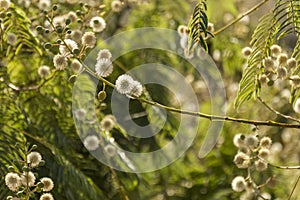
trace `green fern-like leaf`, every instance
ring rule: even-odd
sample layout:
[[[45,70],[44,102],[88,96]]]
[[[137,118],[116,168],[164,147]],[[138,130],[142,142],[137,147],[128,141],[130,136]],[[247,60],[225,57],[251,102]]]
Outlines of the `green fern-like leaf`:
[[[188,50],[191,50],[195,43],[199,44],[201,46],[207,51],[208,47],[205,39],[208,35],[213,36],[208,30],[207,32],[208,23],[208,19],[206,13],[207,9],[206,0],[201,0],[196,6],[194,9],[193,14],[190,20],[189,25],[189,35]]]
[[[278,24],[280,24],[278,32],[281,34],[277,37],[278,41],[280,38],[292,33],[298,36],[299,36],[300,32],[300,1],[298,0],[288,0],[286,1],[278,1],[276,5],[276,7],[274,11],[274,18],[276,18]]]
[[[10,8],[11,16],[4,19],[5,32],[7,33],[11,32],[17,35],[18,41],[17,39],[16,50],[14,51],[14,55],[18,55],[22,49],[28,49],[25,51],[34,51],[41,55],[43,54],[41,48],[40,50],[40,45],[39,41],[34,34],[31,29],[31,23],[30,19],[26,16],[26,14],[23,10],[16,6],[12,5]],[[6,55],[8,55],[12,52],[12,48],[8,48]]]
[[[276,21],[274,20],[273,13],[271,12],[261,18],[259,23],[254,32],[252,36],[251,44],[253,51],[249,58],[247,62],[247,66],[243,73],[242,79],[240,82],[239,89],[237,97],[235,101],[235,107],[238,108],[247,100],[248,100],[252,97],[256,97],[259,96],[260,86],[256,78],[261,74],[262,62],[265,57],[269,55],[269,47],[273,44],[274,38],[276,31]]]
[[[275,11],[275,16],[277,19],[279,24],[281,24],[281,25],[279,29],[280,36],[279,34],[278,39],[285,36],[289,34],[293,34],[297,36],[298,40],[294,48],[294,50],[292,56],[293,57],[298,61],[298,67],[294,70],[293,71],[292,75],[300,74],[299,73],[299,68],[300,52],[299,47],[300,49],[300,38],[299,40],[300,32],[300,1],[298,0],[289,0],[287,1],[278,1],[277,4]],[[300,97],[300,90],[296,88],[292,88],[291,90],[290,103],[294,104],[296,100]]]
[[[259,75],[263,73],[263,69],[262,64],[263,59],[270,54],[269,48],[274,42],[289,34],[295,34],[299,38],[300,30],[300,0],[285,0],[287,1],[278,0],[273,11],[266,15],[261,18],[259,23],[252,37],[251,44],[253,51],[249,58],[247,63],[248,65],[246,69],[244,70],[242,79],[240,82],[239,92],[235,101],[235,107],[238,108],[247,100],[251,99],[252,97],[256,98],[260,93],[260,85],[257,79]],[[300,56],[299,47],[299,39],[294,50],[294,52],[292,56],[298,60]],[[292,90],[292,97],[290,101],[292,103],[294,102],[297,96],[300,96],[300,91]],[[296,69],[293,73],[298,73]]]

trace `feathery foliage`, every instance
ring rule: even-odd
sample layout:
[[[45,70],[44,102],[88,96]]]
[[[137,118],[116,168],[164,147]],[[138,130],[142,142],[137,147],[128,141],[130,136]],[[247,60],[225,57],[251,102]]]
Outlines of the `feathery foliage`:
[[[189,35],[188,50],[190,50],[193,48],[194,44],[198,44],[204,48],[206,51],[208,48],[206,41],[207,36],[214,36],[207,30],[208,26],[208,18],[206,14],[207,9],[206,0],[201,0],[196,6],[194,9],[193,13],[188,26],[189,30]]]
[[[247,100],[254,96],[254,97],[259,96],[260,86],[257,80],[259,75],[263,72],[261,68],[262,68],[262,62],[265,57],[269,54],[269,48],[272,44],[274,39],[274,35],[275,31],[274,32],[275,24],[273,18],[273,13],[271,12],[261,18],[252,37],[251,44],[253,51],[249,58],[248,57],[247,65],[243,73],[243,76],[240,82],[238,95],[235,101],[235,106],[238,108]]]
[[[299,12],[299,0],[285,0],[287,1],[278,0],[273,11],[260,18],[260,22],[257,26],[252,36],[251,44],[253,51],[249,57],[247,63],[247,65],[243,72],[243,76],[240,82],[239,90],[235,102],[235,107],[238,108],[246,101],[252,98],[256,99],[256,97],[260,95],[260,89],[261,87],[258,81],[258,77],[264,72],[262,60],[270,55],[270,46],[276,41],[289,34],[295,34],[299,38],[300,23]],[[297,54],[299,54],[299,50],[297,48],[298,44],[295,48],[293,56],[297,58]],[[296,98],[294,97],[299,95],[292,94],[292,102],[294,102]]]

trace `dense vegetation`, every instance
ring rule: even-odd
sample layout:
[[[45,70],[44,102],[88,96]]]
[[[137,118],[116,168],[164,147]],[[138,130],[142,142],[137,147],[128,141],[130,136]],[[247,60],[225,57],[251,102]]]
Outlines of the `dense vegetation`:
[[[300,73],[299,69],[300,51],[300,0],[213,0],[209,1],[155,0],[103,0],[99,1],[57,0],[0,0],[0,100],[0,199],[57,199],[61,200],[96,199],[188,200],[209,199],[299,199],[300,159]],[[152,157],[147,154],[162,149],[170,143],[174,146]],[[173,72],[182,75],[182,79],[173,77]],[[150,68],[141,68],[137,67],[151,63]],[[166,85],[158,85],[159,80]],[[129,152],[137,153],[138,158]]]

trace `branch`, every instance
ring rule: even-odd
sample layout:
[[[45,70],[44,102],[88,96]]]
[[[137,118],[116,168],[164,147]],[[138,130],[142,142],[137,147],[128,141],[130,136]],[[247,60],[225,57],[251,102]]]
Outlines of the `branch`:
[[[270,0],[263,0],[263,1],[259,3],[253,7],[249,10],[244,13],[234,20],[229,23],[223,27],[217,30],[212,34],[215,35],[216,35],[224,31],[241,20],[241,19],[255,11],[267,2]]]
[[[38,90],[49,81],[54,78],[56,74],[59,71],[54,71],[54,73],[48,78],[43,80],[40,84],[36,85],[29,86],[25,87],[20,87],[15,85],[11,83],[7,83],[6,82],[7,86],[16,91],[27,91]]]
[[[237,118],[226,116],[221,116],[209,114],[205,114],[205,113],[182,110],[172,107],[170,107],[160,104],[156,102],[140,98],[137,99],[141,102],[142,102],[155,106],[165,109],[172,112],[180,113],[188,115],[197,116],[199,117],[208,119],[212,121],[228,121],[242,123],[247,124],[251,124],[257,126],[269,126],[276,127],[295,128],[300,129],[300,125],[296,124],[283,123],[269,120],[270,121],[251,120],[249,119]]]
[[[293,194],[296,188],[298,183],[299,183],[300,179],[300,175],[299,175],[296,181],[290,194],[288,198],[288,200],[291,200]]]
[[[299,170],[300,168],[300,166],[280,166],[272,164],[265,160],[261,158],[259,158],[263,160],[271,166],[279,169],[285,169],[292,170],[296,169]]]
[[[295,121],[299,123],[300,123],[300,120],[287,115],[281,113],[270,106],[263,100],[259,97],[256,98],[268,109],[272,112],[273,112],[277,115],[290,120]]]
[[[268,120],[270,121],[251,120],[249,119],[237,118],[226,116],[221,116],[209,114],[205,114],[205,113],[183,110],[176,108],[167,106],[154,101],[149,100],[142,98],[135,98],[142,103],[144,103],[158,107],[166,110],[172,112],[184,114],[194,116],[208,119],[212,121],[228,121],[242,123],[247,124],[251,124],[257,126],[265,126],[278,127],[293,128],[300,129],[300,124],[296,124],[284,123]],[[107,85],[112,86],[110,87],[115,88],[115,85],[102,77],[96,75],[89,67],[85,65],[81,59],[79,59],[79,61],[84,67],[86,71],[96,78],[103,82]]]

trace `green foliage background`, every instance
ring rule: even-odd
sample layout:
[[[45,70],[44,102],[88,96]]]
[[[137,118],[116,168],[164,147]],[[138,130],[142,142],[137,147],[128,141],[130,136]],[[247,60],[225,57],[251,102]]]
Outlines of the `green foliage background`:
[[[38,148],[47,164],[38,170],[40,176],[48,176],[52,178],[55,184],[53,194],[58,200],[99,199],[122,199],[118,182],[124,186],[126,193],[130,199],[154,200],[165,199],[171,200],[184,199],[188,200],[211,199],[239,199],[238,194],[231,191],[231,180],[238,175],[247,175],[246,170],[240,170],[233,164],[233,158],[237,150],[232,143],[233,136],[239,132],[247,134],[251,132],[251,126],[232,123],[226,123],[218,143],[211,153],[203,159],[199,159],[197,155],[206,131],[209,125],[209,120],[202,120],[199,129],[198,134],[191,148],[180,159],[163,169],[149,173],[137,174],[117,172],[117,179],[113,175],[112,170],[92,157],[84,147],[76,132],[72,115],[72,84],[68,78],[73,74],[70,70],[55,72],[55,78],[48,81],[40,87],[28,89],[29,86],[40,85],[41,79],[37,73],[37,68],[43,64],[52,65],[51,52],[46,51],[42,44],[40,36],[35,37],[32,33],[33,26],[26,15],[31,10],[23,11],[16,5],[9,11],[13,14],[5,23],[11,23],[9,31],[14,31],[20,39],[15,49],[6,48],[5,43],[1,42],[0,94],[1,101],[0,106],[0,199],[4,199],[10,194],[3,181],[9,165],[15,165],[14,160],[19,149],[27,142],[38,145]],[[248,45],[255,27],[252,23],[248,25],[249,32],[244,35],[239,35],[240,28],[245,25],[238,23],[220,35],[208,41],[209,52],[212,56],[215,49],[221,52],[221,58],[216,61],[225,81],[229,108],[227,115],[252,119],[258,116],[262,119],[271,119],[286,120],[266,112],[265,108],[256,102],[252,101],[247,102],[247,106],[241,106],[239,113],[234,110],[232,104],[237,92],[237,83],[242,77],[242,67],[245,61],[240,52],[243,47]],[[137,7],[124,9],[121,13],[112,14],[102,37],[107,37],[122,31],[148,26],[168,28],[176,30],[179,24],[188,24],[196,2],[177,0],[154,0]],[[186,63],[165,53],[150,50],[131,53],[118,59],[128,69],[142,63],[162,61],[174,67],[185,75],[194,74],[196,80],[200,78],[190,69]],[[113,135],[120,144],[133,151],[140,149],[155,149],[175,134],[176,117],[170,119],[169,128],[154,138],[145,141],[123,137],[118,128],[114,129]],[[254,175],[257,180],[262,182],[275,174],[277,182],[273,188],[263,188],[274,197],[280,197],[285,200],[292,188],[293,174],[271,168],[266,173]],[[226,12],[236,17],[241,10],[234,0],[215,0],[207,2],[208,9],[207,14],[210,21],[218,28],[224,25],[223,17]],[[154,99],[166,105],[172,105],[167,92],[163,94],[158,93],[158,88],[148,87],[149,92]],[[280,133],[284,130],[277,128],[267,128],[261,127],[260,132],[271,135],[274,141],[281,141]],[[199,94],[201,101],[201,112],[210,113],[210,98],[206,96],[206,90]],[[262,93],[270,102],[274,96],[279,96],[280,89],[276,90],[271,88],[270,92]],[[278,107],[286,113],[292,113],[292,105],[279,103]],[[238,106],[247,99],[241,93],[237,101]],[[252,85],[254,90],[246,90],[248,99],[257,89]],[[254,45],[258,43],[257,49],[263,44],[259,41],[253,40]],[[138,123],[147,123],[149,119],[145,117]],[[110,114],[109,108],[100,112],[103,114]],[[279,22],[281,27],[292,20]],[[137,111],[145,109],[138,103]],[[105,0],[103,3],[109,6],[111,1]],[[270,20],[267,15],[261,23]],[[114,83],[116,76],[108,78]],[[270,28],[269,23],[260,25]],[[269,12],[267,7],[260,12]],[[116,74],[124,72],[119,68]],[[80,8],[76,4],[72,10]],[[255,79],[256,75],[252,73],[251,78]],[[255,107],[259,109],[252,110],[246,109]],[[279,163],[286,161],[283,157]],[[295,54],[299,57],[299,49]],[[12,85],[18,86],[17,91]],[[112,89],[107,89],[109,95]]]

